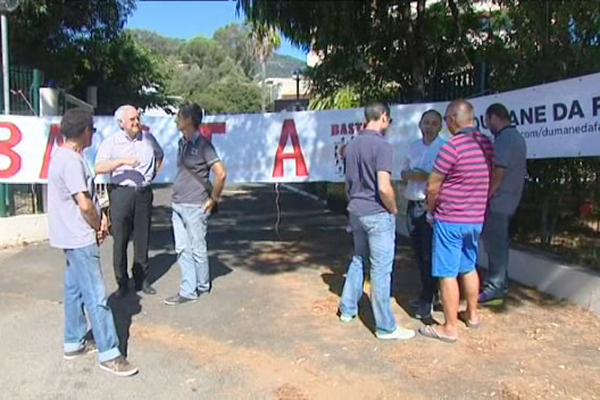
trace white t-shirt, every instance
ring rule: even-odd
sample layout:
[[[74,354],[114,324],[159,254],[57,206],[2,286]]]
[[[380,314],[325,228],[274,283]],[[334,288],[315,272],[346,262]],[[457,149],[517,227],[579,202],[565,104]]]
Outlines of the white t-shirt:
[[[430,173],[432,172],[438,153],[440,149],[446,141],[438,135],[434,141],[426,146],[422,139],[419,139],[410,145],[409,151],[404,165],[402,171],[413,170],[418,170]],[[418,201],[426,199],[426,191],[427,181],[420,182],[409,180],[405,190],[404,195],[408,200]]]

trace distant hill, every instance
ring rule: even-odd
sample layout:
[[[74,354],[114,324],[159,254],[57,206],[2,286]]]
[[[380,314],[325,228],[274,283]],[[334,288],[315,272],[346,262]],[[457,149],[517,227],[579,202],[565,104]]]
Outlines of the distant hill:
[[[132,35],[137,41],[153,52],[165,56],[174,56],[179,58],[181,55],[181,51],[186,42],[184,39],[165,37],[150,31],[138,29],[127,29],[126,31]],[[286,55],[274,54],[267,63],[267,78],[288,78],[292,76],[294,71],[298,69],[303,69],[307,66],[305,61]],[[256,61],[254,72],[255,81],[260,79],[260,65]]]
[[[183,39],[164,37],[154,32],[140,29],[127,29],[126,31],[134,37],[138,42],[142,44],[148,49],[154,52],[164,55],[178,55],[182,46],[187,42]]]
[[[288,78],[292,76],[294,71],[298,69],[302,69],[306,68],[306,62],[302,60],[286,55],[274,54],[271,58],[267,63],[266,70],[268,78]],[[257,63],[256,67],[256,71],[259,72],[260,71],[260,67]]]

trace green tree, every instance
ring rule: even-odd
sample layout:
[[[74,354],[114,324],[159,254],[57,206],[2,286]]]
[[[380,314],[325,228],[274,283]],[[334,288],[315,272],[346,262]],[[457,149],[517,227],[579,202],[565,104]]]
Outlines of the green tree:
[[[230,24],[218,29],[214,34],[213,38],[222,48],[226,50],[227,54],[240,65],[246,76],[250,79],[254,78],[256,63],[252,51],[252,43],[250,39],[250,30],[248,25],[236,24]]]
[[[123,26],[135,7],[135,0],[22,0],[18,9],[9,16],[11,62],[15,65],[42,69],[47,80],[52,79],[62,88],[84,99],[87,86],[99,86],[99,111],[108,112],[121,102],[129,101],[141,106],[163,105],[167,100],[163,93],[164,79],[151,55],[134,45],[130,37],[123,35]]]
[[[215,68],[219,66],[228,56],[226,50],[221,47],[217,42],[211,39],[199,36],[187,41],[182,47],[180,56],[183,62],[187,64],[195,64],[200,67]]]
[[[251,22],[251,33],[253,53],[260,63],[261,69],[261,108],[262,112],[266,112],[266,78],[267,80],[266,66],[267,62],[272,55],[274,51],[278,49],[281,45],[281,38],[275,29],[268,24],[256,22]]]
[[[462,0],[457,2],[460,9],[458,24],[444,1],[426,7],[427,1],[376,0],[365,2],[358,2],[349,0],[310,2],[270,2],[266,0],[238,0],[238,6],[243,9],[249,19],[258,23],[273,24],[296,45],[321,53],[323,57],[322,62],[315,68],[308,71],[315,92],[328,96],[347,84],[360,89],[360,96],[365,101],[375,97],[386,101],[418,101],[431,97],[431,87],[446,72],[472,67],[473,61],[472,51],[461,42],[458,27],[469,32],[477,32],[479,23],[475,10],[470,1]]]
[[[131,35],[125,33],[107,43],[100,43],[90,42],[84,50],[73,74],[70,91],[75,95],[81,98],[85,98],[87,86],[92,84],[98,87],[98,93],[99,103],[95,113],[102,114],[110,114],[122,104],[132,104],[141,108],[145,108],[157,106],[162,107],[173,103],[167,96],[165,87],[166,77],[160,70],[159,62],[147,50],[136,43]]]
[[[81,52],[81,46],[93,42],[99,43],[108,42],[118,37],[127,18],[135,8],[135,0],[83,0],[75,2],[67,0],[22,0],[18,9],[10,15],[9,29],[10,49],[13,64],[39,68],[45,71],[47,78],[53,78],[67,87],[70,82]]]
[[[345,86],[336,91],[333,95],[327,96],[321,95],[317,95],[310,100],[309,106],[309,110],[345,109],[360,107],[360,98],[356,90],[349,86]]]
[[[127,29],[126,32],[130,34],[135,40],[149,50],[156,56],[161,56],[166,57],[179,55],[182,47],[185,41],[184,39],[164,37],[154,32],[138,29]]]
[[[172,46],[173,52],[164,52],[165,45],[170,46],[176,44],[158,35],[135,32],[136,42],[154,56],[155,61],[162,76],[168,77],[166,84],[166,92],[171,95],[179,97],[184,100],[198,102],[210,114],[248,113],[258,111],[260,107],[260,91],[258,85],[250,79],[243,68],[243,63],[233,57],[232,48],[225,47],[219,40],[202,37],[198,37],[179,43],[176,48]],[[245,36],[245,40],[249,43],[250,39]],[[222,37],[221,33],[215,37]]]

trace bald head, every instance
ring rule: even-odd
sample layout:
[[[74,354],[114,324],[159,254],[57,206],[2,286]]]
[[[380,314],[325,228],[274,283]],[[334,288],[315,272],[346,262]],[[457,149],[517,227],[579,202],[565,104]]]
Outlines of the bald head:
[[[463,128],[474,126],[473,118],[474,120],[474,110],[472,104],[466,100],[462,99],[451,101],[447,108],[445,118],[446,123],[451,133],[454,134]]]

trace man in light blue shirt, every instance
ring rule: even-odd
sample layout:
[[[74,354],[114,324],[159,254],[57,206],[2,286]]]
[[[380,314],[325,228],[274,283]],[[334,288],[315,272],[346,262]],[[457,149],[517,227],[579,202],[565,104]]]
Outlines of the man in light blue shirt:
[[[142,291],[147,294],[156,294],[155,290],[147,280],[148,263],[148,252],[153,196],[150,185],[156,173],[157,159],[162,159],[163,154],[158,143],[147,139],[141,129],[139,111],[132,106],[126,105],[119,108],[115,114],[121,129],[104,140],[101,145],[96,156],[95,171],[99,174],[110,174],[109,197],[112,231],[114,241],[113,260],[115,275],[118,285],[117,297],[124,297],[129,291],[129,278],[127,270],[127,248],[129,240],[133,237],[134,257],[132,270],[136,291]]]

